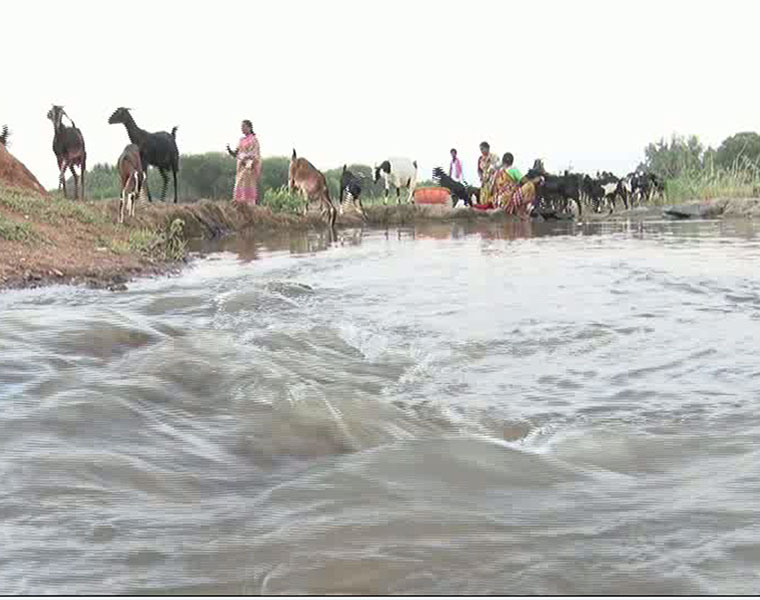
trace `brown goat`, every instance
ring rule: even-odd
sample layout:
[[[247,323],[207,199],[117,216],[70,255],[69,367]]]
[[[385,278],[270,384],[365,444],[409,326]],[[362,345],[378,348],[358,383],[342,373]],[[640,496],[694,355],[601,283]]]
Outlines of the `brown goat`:
[[[68,117],[62,105],[54,105],[47,114],[47,118],[53,123],[54,131],[53,150],[57,160],[59,171],[59,189],[63,187],[64,197],[66,196],[66,182],[65,172],[69,168],[74,180],[74,198],[84,199],[86,163],[86,152],[84,139],[81,132],[70,118],[71,126],[64,125],[62,121],[64,116]],[[80,172],[79,177],[73,167],[79,166]],[[81,193],[79,189],[79,179],[81,179]]]
[[[320,202],[322,218],[327,215],[328,224],[333,228],[337,215],[337,211],[330,198],[325,176],[306,159],[298,157],[294,148],[289,166],[289,180],[288,189],[291,193],[297,188],[305,198],[304,215],[310,202],[316,201]]]
[[[119,173],[122,188],[120,201],[118,222],[123,224],[125,210],[130,217],[134,217],[135,211],[135,206],[141,192],[145,178],[145,173],[142,166],[139,147],[135,144],[129,144],[124,149],[117,162],[117,169]]]

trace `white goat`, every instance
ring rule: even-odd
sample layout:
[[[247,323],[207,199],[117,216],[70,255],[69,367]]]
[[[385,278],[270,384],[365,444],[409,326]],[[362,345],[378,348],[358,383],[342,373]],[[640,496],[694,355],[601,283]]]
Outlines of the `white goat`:
[[[413,195],[417,180],[417,162],[407,158],[390,158],[374,166],[374,182],[377,183],[382,176],[384,181],[385,191],[385,201],[386,205],[391,184],[396,188],[397,196],[397,203],[400,203],[400,188],[404,187],[408,188],[409,193],[408,202],[413,202]]]

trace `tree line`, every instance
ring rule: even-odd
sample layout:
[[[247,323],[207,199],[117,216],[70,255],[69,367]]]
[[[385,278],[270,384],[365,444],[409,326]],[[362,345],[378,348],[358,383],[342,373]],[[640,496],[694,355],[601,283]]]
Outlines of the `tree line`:
[[[655,173],[666,181],[691,176],[710,171],[723,169],[746,174],[748,178],[758,179],[760,160],[760,135],[754,132],[741,132],[726,138],[717,149],[704,146],[696,136],[673,135],[669,140],[663,139],[648,145],[644,151],[645,159],[638,167]],[[186,202],[204,199],[218,200],[231,198],[234,187],[236,164],[227,154],[216,152],[201,154],[187,154],[181,156],[178,183],[179,197]],[[95,200],[115,198],[120,195],[119,177],[114,165],[96,164],[87,174],[87,197]],[[275,191],[287,186],[289,157],[268,157],[263,159],[259,185],[261,197],[268,191]],[[383,192],[382,183],[372,184],[372,167],[361,164],[352,164],[347,167],[354,173],[366,175],[365,196],[380,196]],[[337,198],[342,167],[324,171],[331,197]],[[148,184],[153,192],[158,193],[162,185],[160,174],[154,169],[149,169]],[[420,186],[433,184],[428,180],[419,182]]]
[[[696,135],[686,136],[673,135],[670,140],[662,139],[655,143],[650,143],[645,149],[645,159],[639,167],[655,173],[666,181],[699,174],[705,171],[723,170],[746,174],[747,177],[756,178],[760,164],[760,136],[755,132],[740,132],[725,139],[717,149],[705,147]]]
[[[178,195],[184,201],[194,201],[202,199],[217,200],[232,198],[236,171],[236,162],[226,154],[217,152],[200,154],[183,154],[180,159],[180,170],[178,176]],[[96,200],[115,198],[121,194],[118,172],[113,164],[96,164],[87,172],[86,187],[86,197]],[[276,191],[288,185],[289,157],[274,156],[262,159],[261,174],[259,182],[261,198],[268,191]],[[351,164],[347,167],[355,174],[364,174],[366,182],[364,192],[367,196],[378,196],[384,193],[383,182],[372,183],[372,169],[369,165]],[[330,193],[332,198],[337,199],[342,171],[342,167],[324,171]],[[148,172],[148,184],[153,194],[158,195],[162,186],[162,178],[156,169],[151,168]],[[417,185],[432,185],[431,181],[423,181]]]

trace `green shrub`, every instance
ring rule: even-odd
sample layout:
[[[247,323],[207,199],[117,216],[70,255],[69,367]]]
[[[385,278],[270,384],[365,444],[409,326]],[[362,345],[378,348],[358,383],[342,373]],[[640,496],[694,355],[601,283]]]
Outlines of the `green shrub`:
[[[28,223],[24,222],[18,222],[0,217],[0,239],[10,241],[28,242],[37,239],[38,237],[32,226]]]
[[[267,207],[274,212],[281,212],[297,214],[302,213],[305,203],[300,193],[290,193],[285,186],[275,189],[269,189],[265,190],[261,203],[261,205]]]

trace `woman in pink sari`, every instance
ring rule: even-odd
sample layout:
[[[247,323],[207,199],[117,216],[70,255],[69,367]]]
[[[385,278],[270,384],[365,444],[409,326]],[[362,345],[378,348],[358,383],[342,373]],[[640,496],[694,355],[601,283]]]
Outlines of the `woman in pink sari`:
[[[261,160],[259,143],[252,129],[251,121],[243,120],[241,127],[243,135],[236,150],[232,150],[228,144],[227,149],[228,153],[237,159],[237,167],[234,191],[234,201],[246,204],[256,205],[258,201],[258,183],[261,167]]]

